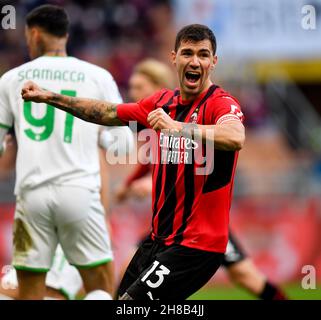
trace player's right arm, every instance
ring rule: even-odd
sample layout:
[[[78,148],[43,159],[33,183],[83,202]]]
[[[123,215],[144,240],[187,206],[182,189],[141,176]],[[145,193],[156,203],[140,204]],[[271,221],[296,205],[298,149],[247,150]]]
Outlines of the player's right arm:
[[[118,104],[102,101],[92,99],[72,97],[59,94],[44,90],[30,80],[22,87],[22,98],[26,101],[30,101],[49,104],[59,109],[67,112],[83,120],[103,125],[114,126],[120,126],[125,124],[117,117],[117,108]]]
[[[3,128],[0,126],[0,157],[1,157],[5,150],[5,142],[4,140],[8,130],[9,129]]]
[[[10,103],[8,99],[8,95],[9,89],[7,85],[8,84],[8,80],[3,76],[0,80],[0,157],[4,152],[6,144],[5,142],[5,138],[8,131],[13,124],[13,114],[10,107]]]

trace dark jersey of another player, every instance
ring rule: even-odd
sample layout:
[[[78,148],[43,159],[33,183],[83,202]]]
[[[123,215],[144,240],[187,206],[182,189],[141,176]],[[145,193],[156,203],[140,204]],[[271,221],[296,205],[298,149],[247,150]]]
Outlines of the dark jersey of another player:
[[[156,156],[153,166],[153,179],[152,202],[153,215],[152,226],[152,238],[161,241],[166,245],[177,244],[198,249],[215,252],[225,252],[228,238],[228,226],[234,175],[237,160],[238,152],[234,151],[224,151],[206,147],[206,164],[198,161],[200,154],[204,156],[205,149],[203,144],[187,137],[178,137],[167,135],[157,130],[157,143],[154,152]],[[124,122],[135,121],[146,128],[150,128],[147,119],[148,114],[156,108],[162,108],[173,119],[181,122],[208,125],[220,124],[227,121],[243,121],[243,115],[236,99],[216,85],[212,86],[192,102],[182,101],[179,90],[174,91],[166,89],[160,91],[152,96],[135,103],[122,104],[118,106],[117,113],[118,118]],[[197,174],[197,170],[213,161],[215,170],[206,172],[206,174]]]

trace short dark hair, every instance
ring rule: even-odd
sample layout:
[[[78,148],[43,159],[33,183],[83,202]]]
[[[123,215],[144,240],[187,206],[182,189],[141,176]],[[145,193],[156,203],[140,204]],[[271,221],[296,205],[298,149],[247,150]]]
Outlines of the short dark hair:
[[[28,27],[32,27],[36,26],[40,27],[45,31],[50,34],[58,37],[62,37],[66,36],[68,32],[69,22],[68,16],[65,10],[61,7],[54,5],[44,5],[37,7],[30,12],[29,12],[26,18],[26,23]]]
[[[178,49],[181,43],[181,42],[186,41],[197,42],[208,39],[212,46],[214,56],[216,52],[216,39],[214,34],[212,30],[206,26],[205,25],[197,24],[192,24],[184,27],[178,32],[176,37],[175,44],[175,51],[177,52]]]

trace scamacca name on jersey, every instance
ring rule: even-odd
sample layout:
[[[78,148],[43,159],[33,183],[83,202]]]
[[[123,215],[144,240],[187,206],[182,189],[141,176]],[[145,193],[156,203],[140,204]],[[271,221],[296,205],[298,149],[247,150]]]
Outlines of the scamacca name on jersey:
[[[214,138],[209,136],[214,134],[212,130],[206,131],[206,137],[211,139],[206,139],[206,143],[203,142],[197,129],[194,130],[195,136],[193,139],[191,135],[186,134],[182,135],[178,134],[169,134],[164,130],[159,133],[159,139],[158,134],[154,129],[145,129],[138,132],[137,139],[141,142],[145,142],[134,155],[134,160],[132,154],[129,158],[129,163],[139,163],[146,164],[146,158],[148,162],[154,164],[160,161],[161,164],[196,164],[196,169],[195,173],[198,175],[207,175],[213,172],[214,164]],[[133,132],[137,132],[137,121],[130,121],[129,126]],[[117,130],[115,130],[113,143],[118,144],[122,138],[121,134],[117,136]],[[155,143],[157,141],[159,147],[155,148]],[[153,156],[147,156],[151,154]]]

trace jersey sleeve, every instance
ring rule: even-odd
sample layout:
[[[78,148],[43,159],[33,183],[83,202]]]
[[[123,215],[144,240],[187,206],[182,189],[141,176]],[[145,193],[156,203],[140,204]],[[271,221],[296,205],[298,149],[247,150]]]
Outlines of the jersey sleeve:
[[[10,107],[10,103],[8,97],[8,89],[6,84],[6,80],[2,77],[0,80],[0,127],[5,129],[9,129],[12,127],[13,123],[13,115],[12,111]]]
[[[210,117],[210,123],[218,125],[231,121],[238,121],[242,123],[244,122],[244,116],[241,109],[239,102],[233,97],[227,94],[219,96],[212,100],[212,104],[211,105],[209,119]]]
[[[129,154],[134,150],[135,143],[133,134],[129,127],[125,126],[116,126],[112,127],[103,127],[103,131],[102,129],[99,136],[99,146],[110,152],[116,152],[117,150],[119,157],[124,155]]]
[[[150,128],[148,121],[147,123],[147,118],[148,114],[156,108],[156,104],[164,92],[167,90],[165,89],[158,92],[151,96],[141,100],[136,103],[129,103],[119,104],[117,107],[117,115],[119,119],[123,122],[127,124],[131,121],[137,121],[141,125],[147,128]]]
[[[102,81],[99,82],[99,83],[101,87],[102,96],[102,100],[103,100],[114,103],[122,103],[123,101],[121,96],[117,85],[114,79],[111,74],[106,71],[103,76]]]

